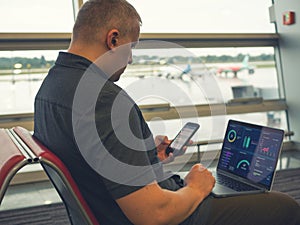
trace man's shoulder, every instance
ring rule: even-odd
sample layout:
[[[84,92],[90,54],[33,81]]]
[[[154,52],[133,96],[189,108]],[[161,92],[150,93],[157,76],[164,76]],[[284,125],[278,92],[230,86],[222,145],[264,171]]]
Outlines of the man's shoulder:
[[[107,97],[115,99],[116,98],[120,99],[124,101],[129,101],[134,103],[134,101],[128,94],[125,90],[113,82],[109,81],[108,80],[99,92],[100,94],[99,96],[100,98]]]

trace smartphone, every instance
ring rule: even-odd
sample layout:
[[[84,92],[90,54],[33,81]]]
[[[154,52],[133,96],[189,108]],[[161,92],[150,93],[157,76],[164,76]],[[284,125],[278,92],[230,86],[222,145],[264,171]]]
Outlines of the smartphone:
[[[199,129],[200,125],[196,123],[195,123],[190,122],[186,123],[176,136],[168,146],[166,149],[166,153],[168,156],[171,152],[175,155],[174,156],[180,155],[184,152],[182,152],[184,146],[186,146],[192,137],[198,129]]]

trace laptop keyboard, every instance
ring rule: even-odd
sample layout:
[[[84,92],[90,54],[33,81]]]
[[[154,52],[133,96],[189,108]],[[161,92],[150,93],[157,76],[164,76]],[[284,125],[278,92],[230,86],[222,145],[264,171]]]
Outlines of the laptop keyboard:
[[[228,177],[221,174],[217,174],[216,179],[217,183],[221,184],[230,188],[234,190],[239,192],[244,191],[258,190],[257,189],[257,188],[251,186]]]

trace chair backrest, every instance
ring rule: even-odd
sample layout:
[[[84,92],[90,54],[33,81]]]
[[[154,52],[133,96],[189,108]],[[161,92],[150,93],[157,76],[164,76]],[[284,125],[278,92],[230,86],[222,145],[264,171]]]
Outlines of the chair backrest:
[[[84,224],[93,225],[100,225],[86,202],[82,196],[78,188],[69,171],[61,160],[41,143],[37,139],[33,137],[29,131],[24,128],[20,127],[16,127],[11,130],[23,141],[24,147],[30,149],[36,156],[47,174],[49,178],[52,182],[58,193],[62,199],[66,207],[70,221],[74,225],[80,225]]]
[[[9,133],[8,130],[4,129],[0,129],[0,205],[2,201],[9,184],[14,176],[18,171],[20,169],[27,164],[31,163],[32,160],[30,156],[20,150],[20,149],[17,142],[14,142]]]

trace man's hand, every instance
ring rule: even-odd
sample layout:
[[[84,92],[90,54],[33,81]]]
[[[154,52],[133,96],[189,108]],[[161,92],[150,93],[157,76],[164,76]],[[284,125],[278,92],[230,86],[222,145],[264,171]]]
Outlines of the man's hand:
[[[187,175],[186,174],[185,181],[186,185],[190,187],[195,190],[199,191],[203,196],[204,199],[212,190],[215,184],[215,179],[212,175],[212,173],[205,168],[202,164],[197,164],[193,166]]]
[[[167,146],[171,143],[171,139],[170,141],[167,136],[159,135],[155,137],[155,143],[157,150],[157,155],[160,161],[164,163],[168,163],[174,161],[174,158],[173,153],[170,153],[168,156],[166,153]]]
[[[165,163],[169,163],[173,161],[174,161],[175,157],[173,154],[174,153],[169,153],[169,155],[166,154],[166,150],[168,145],[173,141],[171,140],[169,140],[167,136],[161,135],[159,135],[155,137],[155,143],[157,150],[157,155],[161,162]],[[187,148],[187,146],[185,146],[181,152],[181,154],[182,156],[185,152]],[[189,143],[189,145],[193,143],[191,140]]]

